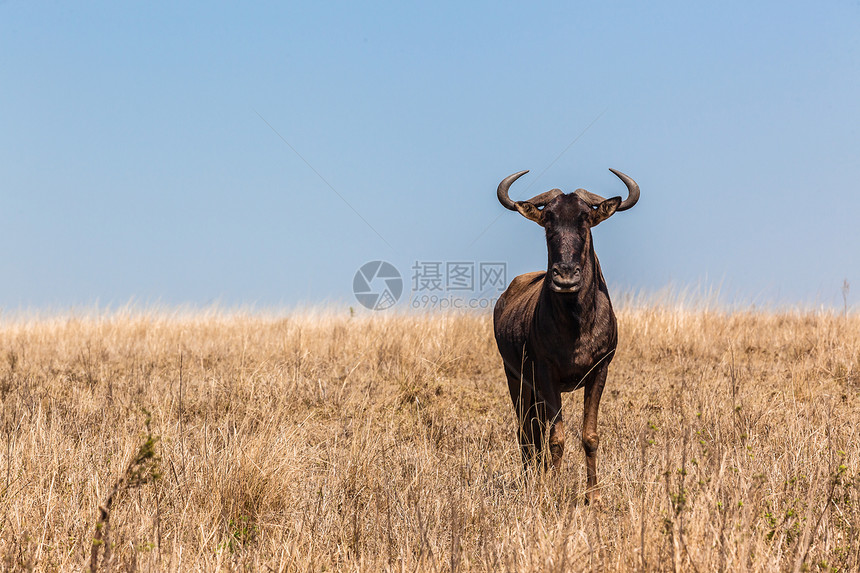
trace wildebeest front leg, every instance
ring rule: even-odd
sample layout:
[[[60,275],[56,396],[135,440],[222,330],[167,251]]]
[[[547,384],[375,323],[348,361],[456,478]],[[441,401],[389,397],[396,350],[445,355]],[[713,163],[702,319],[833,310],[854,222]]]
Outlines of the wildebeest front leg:
[[[586,457],[587,483],[586,498],[589,502],[599,500],[599,492],[597,485],[597,451],[599,444],[599,439],[597,431],[597,422],[599,405],[608,370],[608,365],[601,365],[594,373],[593,377],[586,383],[584,397],[584,408],[582,434],[582,442]]]
[[[542,418],[542,426],[549,429],[549,434],[547,442],[549,450],[549,457],[546,461],[554,467],[559,468],[561,467],[565,441],[564,426],[561,410],[561,394],[555,384],[548,384],[541,393],[541,398],[543,399]]]
[[[552,380],[549,368],[525,360],[522,374],[515,368],[506,367],[509,389],[518,420],[518,434],[524,466],[528,467],[536,460],[545,467],[549,466],[560,467],[564,448],[564,428],[561,413],[561,395]],[[545,450],[546,445],[549,449],[548,456]]]
[[[517,434],[522,456],[524,467],[531,465],[536,453],[536,432],[539,437],[539,429],[535,415],[535,404],[532,379],[524,377],[520,369],[506,364],[505,370],[511,397],[517,419]]]
[[[552,372],[551,367],[545,364],[536,363],[533,368],[533,411],[527,414],[535,453],[544,468],[555,467],[560,469],[564,448],[564,429],[561,412],[561,393]]]

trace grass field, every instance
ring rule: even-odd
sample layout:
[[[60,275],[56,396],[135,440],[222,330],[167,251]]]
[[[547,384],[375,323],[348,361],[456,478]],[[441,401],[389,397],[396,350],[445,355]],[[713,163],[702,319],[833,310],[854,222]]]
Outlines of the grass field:
[[[534,475],[523,473],[515,441],[514,418],[488,316],[446,314],[350,316],[331,311],[284,316],[235,312],[118,312],[82,317],[0,318],[0,395],[3,404],[0,442],[0,560],[8,569],[85,570],[95,549],[99,570],[410,571],[860,571],[860,316],[822,313],[762,313],[680,309],[672,305],[640,306],[619,312],[620,342],[601,405],[599,473],[603,489],[599,505],[584,504],[584,456],[578,442],[582,392],[565,396],[568,444],[562,471]],[[112,504],[100,520],[99,505]]]

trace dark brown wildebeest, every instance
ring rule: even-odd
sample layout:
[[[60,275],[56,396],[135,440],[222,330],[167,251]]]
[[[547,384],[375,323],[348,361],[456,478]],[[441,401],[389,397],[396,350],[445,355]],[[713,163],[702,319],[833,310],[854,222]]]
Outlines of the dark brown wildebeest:
[[[505,208],[516,211],[545,228],[548,254],[547,271],[518,275],[498,300],[494,312],[495,337],[503,362],[510,392],[519,423],[518,433],[524,464],[528,467],[536,458],[547,466],[560,467],[565,443],[560,394],[584,387],[584,405],[582,437],[587,469],[587,501],[597,499],[596,453],[598,448],[597,415],[608,369],[617,345],[617,325],[605,281],[592,244],[591,228],[617,212],[631,208],[639,199],[639,187],[629,176],[611,169],[627,186],[629,196],[623,202],[620,196],[606,199],[580,188],[569,195],[555,188],[526,201],[511,201],[508,192],[512,183],[528,171],[523,171],[507,177],[498,186],[498,199]],[[542,450],[545,441],[549,449],[549,456]]]

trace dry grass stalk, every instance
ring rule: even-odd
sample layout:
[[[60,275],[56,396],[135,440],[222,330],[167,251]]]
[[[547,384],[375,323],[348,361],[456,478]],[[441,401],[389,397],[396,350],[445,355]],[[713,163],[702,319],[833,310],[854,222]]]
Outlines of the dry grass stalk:
[[[159,478],[158,459],[154,448],[159,438],[153,436],[150,430],[151,419],[146,411],[147,416],[146,423],[147,433],[137,451],[124,472],[115,483],[104,503],[99,506],[99,517],[95,525],[93,538],[91,546],[89,570],[94,573],[98,570],[100,548],[104,547],[103,564],[110,565],[111,549],[109,532],[110,524],[110,513],[115,497],[123,491],[135,488]]]

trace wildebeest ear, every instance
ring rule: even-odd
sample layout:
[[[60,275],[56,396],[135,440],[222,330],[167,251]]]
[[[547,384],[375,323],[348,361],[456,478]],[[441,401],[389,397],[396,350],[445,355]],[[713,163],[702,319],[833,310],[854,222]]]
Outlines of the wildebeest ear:
[[[541,210],[536,206],[534,204],[527,201],[519,201],[515,203],[517,211],[526,218],[531,220],[543,226],[543,218]]]
[[[621,197],[613,197],[600,202],[591,213],[591,226],[595,226],[615,213],[622,201]]]

